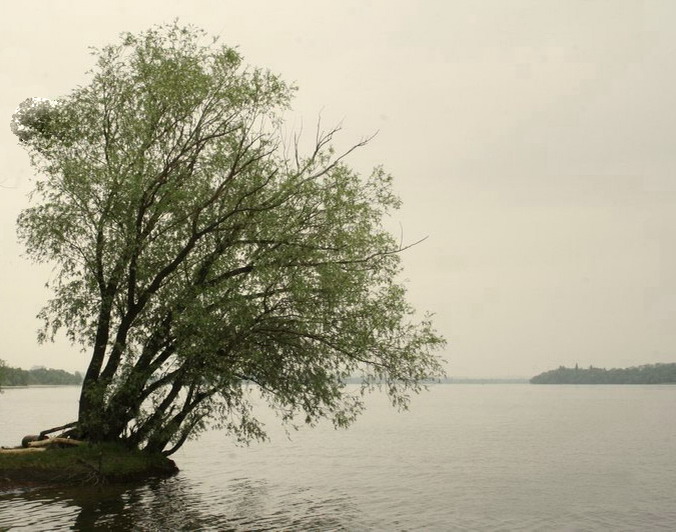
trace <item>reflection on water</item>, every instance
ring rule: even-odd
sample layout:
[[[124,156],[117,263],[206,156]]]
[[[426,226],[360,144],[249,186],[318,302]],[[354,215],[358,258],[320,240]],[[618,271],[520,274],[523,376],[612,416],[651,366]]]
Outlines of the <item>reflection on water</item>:
[[[37,489],[0,495],[0,530],[162,530],[217,530],[221,531],[258,530],[364,530],[356,518],[356,507],[349,497],[321,500],[313,496],[307,489],[271,495],[267,483],[248,479],[237,479],[226,482],[222,489],[205,496],[191,486],[191,482],[179,475],[169,479],[158,479],[143,484],[118,486],[78,487],[63,489]]]

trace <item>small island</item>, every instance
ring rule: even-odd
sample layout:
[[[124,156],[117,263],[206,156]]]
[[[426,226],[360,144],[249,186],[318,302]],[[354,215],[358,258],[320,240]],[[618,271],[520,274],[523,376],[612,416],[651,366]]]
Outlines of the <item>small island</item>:
[[[637,366],[622,369],[618,368],[609,369],[598,368],[591,366],[587,369],[579,368],[577,364],[572,368],[562,367],[542,373],[530,379],[531,384],[676,384],[676,363],[661,363]]]
[[[25,446],[14,448],[0,448],[0,492],[20,488],[43,487],[70,485],[98,485],[112,483],[125,483],[155,477],[169,477],[179,472],[175,462],[159,453],[151,453],[128,448],[121,444],[109,443],[91,444],[65,438],[54,437],[30,442],[24,441]]]

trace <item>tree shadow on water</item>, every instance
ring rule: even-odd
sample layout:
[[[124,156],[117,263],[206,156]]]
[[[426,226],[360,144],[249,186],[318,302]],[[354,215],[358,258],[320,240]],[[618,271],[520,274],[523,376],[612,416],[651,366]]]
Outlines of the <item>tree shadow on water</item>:
[[[190,492],[185,481],[173,478],[152,480],[141,484],[118,486],[102,486],[69,494],[69,503],[80,508],[72,530],[191,530],[208,528],[212,526],[201,516],[199,498]]]
[[[25,507],[25,515],[17,514],[8,525],[49,524],[51,530],[138,530],[143,531],[170,530],[268,531],[275,530],[366,530],[354,499],[350,496],[318,494],[308,487],[285,485],[271,485],[267,480],[243,478],[199,483],[178,475],[168,479],[157,479],[138,484],[75,487],[29,491],[11,496],[17,508]]]

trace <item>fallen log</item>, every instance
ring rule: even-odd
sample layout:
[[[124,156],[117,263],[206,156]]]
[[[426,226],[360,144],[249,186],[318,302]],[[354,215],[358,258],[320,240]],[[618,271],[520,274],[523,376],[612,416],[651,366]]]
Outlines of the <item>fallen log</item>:
[[[55,437],[56,438],[49,438],[42,440],[28,442],[28,448],[45,448],[56,445],[61,446],[61,445],[70,446],[78,446],[83,444],[84,442],[80,440],[75,440],[75,439]]]
[[[74,427],[79,423],[76,421],[64,425],[41,431],[39,435],[40,439],[44,438],[47,434],[61,430]]]
[[[27,435],[22,438],[21,445],[23,448],[27,448],[29,443],[32,442],[45,439],[47,437],[42,437],[38,435]]]
[[[31,453],[44,451],[48,448],[44,447],[33,447],[31,448],[9,448],[5,449],[5,448],[0,449],[0,454],[14,454]]]

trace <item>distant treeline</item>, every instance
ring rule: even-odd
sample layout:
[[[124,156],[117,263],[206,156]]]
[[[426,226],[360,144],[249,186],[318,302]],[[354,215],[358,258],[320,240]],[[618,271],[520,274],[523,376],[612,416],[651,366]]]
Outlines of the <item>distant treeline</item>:
[[[529,381],[525,378],[481,378],[448,377],[435,380],[432,382],[443,384],[523,384]]]
[[[42,367],[27,370],[4,366],[0,361],[0,386],[18,386],[41,385],[78,385],[82,383],[83,375],[77,371],[73,374],[63,370],[49,369]]]
[[[524,384],[529,382],[527,378],[483,378],[445,377],[443,378],[434,378],[426,379],[422,381],[425,384]],[[362,379],[357,377],[349,377],[343,380],[346,384],[362,384]]]
[[[587,369],[578,368],[577,364],[573,369],[562,366],[555,370],[547,371],[532,378],[530,382],[534,384],[672,384],[676,384],[676,362],[666,364],[657,364],[645,365],[621,369],[610,369],[596,368],[591,366]]]

